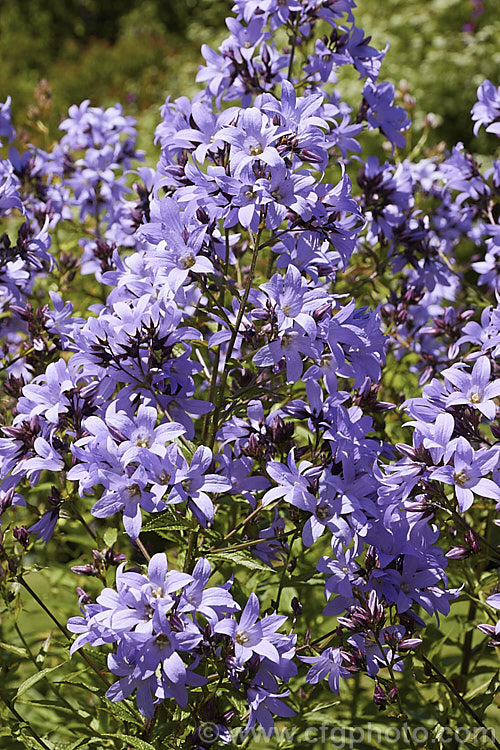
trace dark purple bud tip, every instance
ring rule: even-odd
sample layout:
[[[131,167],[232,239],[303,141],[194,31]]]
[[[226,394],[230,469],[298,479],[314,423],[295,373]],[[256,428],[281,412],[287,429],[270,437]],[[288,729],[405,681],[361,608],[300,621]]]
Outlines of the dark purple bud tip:
[[[19,542],[26,548],[29,544],[30,540],[29,534],[26,528],[24,526],[20,527],[14,527],[13,532],[14,538]]]

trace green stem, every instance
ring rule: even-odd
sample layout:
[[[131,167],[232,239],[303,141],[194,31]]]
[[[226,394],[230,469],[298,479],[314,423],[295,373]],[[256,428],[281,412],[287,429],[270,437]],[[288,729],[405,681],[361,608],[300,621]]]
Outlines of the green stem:
[[[186,557],[184,562],[183,571],[188,573],[191,572],[192,564],[192,560],[194,552],[195,547],[198,539],[199,534],[199,530],[194,530],[190,532],[188,544],[188,549],[186,553]]]
[[[18,355],[0,368],[1,373],[4,369],[5,370],[16,362],[22,359],[30,354],[34,351],[34,347],[32,347]]]
[[[72,498],[71,503],[71,507],[76,517],[82,524],[88,533],[96,543],[100,543],[100,541],[95,533],[88,524],[85,520],[76,506],[76,500]]]
[[[463,693],[467,693],[467,685],[469,673],[472,645],[473,630],[471,627],[465,634],[462,652],[462,657],[459,682],[460,684],[460,689]],[[467,622],[472,623],[475,619],[477,608],[476,601],[470,601]]]
[[[276,598],[274,605],[277,613],[278,613],[281,596],[284,586],[285,580],[292,554],[293,545],[298,536],[298,532],[295,532],[290,542],[288,553],[286,558],[284,562],[282,573]]]
[[[252,285],[255,272],[259,248],[260,237],[262,230],[260,227],[256,239],[253,244],[251,264],[247,281],[239,309],[234,329],[229,342],[226,354],[225,365],[221,378],[220,384],[215,402],[212,421],[212,434],[209,445],[210,449],[213,449],[217,432],[219,418],[225,395],[225,389],[229,372],[227,368],[227,363],[232,354],[239,331]]]
[[[36,741],[46,750],[52,750],[41,738],[37,733],[31,726],[18,712],[9,700],[3,693],[0,689],[0,697],[10,711],[15,717],[18,721],[25,725],[28,730]]]
[[[352,695],[351,706],[351,719],[356,719],[357,717],[359,697],[360,697],[360,673],[356,672],[353,679]]]
[[[289,63],[287,73],[287,80],[291,82],[291,78],[293,69],[294,58],[296,46],[296,32],[294,31],[292,39]]]
[[[244,519],[237,526],[224,536],[222,541],[225,542],[230,538],[242,528],[253,518],[262,510],[262,505],[260,502],[257,507]],[[207,552],[219,551],[216,546],[212,546]]]
[[[303,645],[296,649],[297,652],[305,649],[312,648],[314,649],[315,646],[323,641],[328,642],[331,638],[337,634],[338,627],[317,638],[309,643]]]
[[[225,233],[225,248],[224,273],[224,279],[222,280],[221,297],[220,304],[216,303],[218,308],[222,311],[223,317],[227,318],[224,309],[226,288],[225,281],[228,275],[230,248],[230,241],[229,232],[226,228]],[[216,350],[214,360],[211,380],[210,383],[208,400],[212,402],[215,394],[219,368],[221,347],[219,345]],[[202,436],[202,444],[206,444],[210,422],[210,412],[208,412],[204,421]],[[231,328],[230,320],[225,319],[229,326]],[[220,330],[222,326],[218,325],[217,329]]]
[[[424,663],[437,674],[459,702],[465,710],[475,720],[478,725],[487,730],[488,728],[476,712],[443,673],[426,657],[422,656]],[[491,737],[487,731],[487,736],[495,746],[500,750],[500,743],[493,737]]]
[[[23,586],[50,618],[56,625],[68,641],[71,641],[71,637],[65,626],[61,624],[55,616],[38,596],[20,574],[18,578],[19,583]],[[105,676],[104,676],[98,668],[84,652],[79,650],[78,653],[87,663],[105,684],[107,688],[111,685]]]
[[[405,730],[405,720],[407,717],[402,705],[397,684],[396,683],[394,672],[391,664],[387,656],[382,647],[380,647],[384,657],[391,679],[393,685],[396,689],[396,697],[397,703],[399,710],[399,715],[398,717],[403,726],[403,730]],[[413,738],[412,733],[404,731],[409,741],[412,748],[416,750],[416,747]]]
[[[144,545],[138,536],[136,540],[136,544],[139,549],[143,555],[147,562],[149,562],[151,558]]]

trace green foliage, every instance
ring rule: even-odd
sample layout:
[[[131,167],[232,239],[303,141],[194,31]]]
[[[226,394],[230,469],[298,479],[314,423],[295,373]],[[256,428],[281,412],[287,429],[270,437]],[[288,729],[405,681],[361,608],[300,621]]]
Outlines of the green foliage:
[[[0,98],[13,95],[17,117],[31,108],[32,124],[29,137],[40,136],[33,111],[35,87],[43,77],[49,81],[52,94],[52,107],[47,122],[49,139],[56,137],[58,124],[71,104],[89,97],[95,105],[108,105],[120,100],[128,113],[137,116],[146,134],[140,146],[152,153],[150,136],[158,120],[158,109],[167,96],[192,95],[197,89],[194,79],[201,59],[199,48],[203,42],[215,47],[224,36],[224,18],[232,6],[231,0],[113,0],[103,3],[98,0],[0,0]],[[434,113],[437,127],[430,132],[427,146],[463,141],[467,148],[482,154],[490,154],[495,144],[483,132],[478,140],[474,139],[468,113],[475,100],[477,86],[486,77],[497,81],[500,73],[500,21],[496,0],[485,0],[485,12],[479,19],[474,34],[461,31],[472,10],[468,0],[387,0],[358,0],[357,23],[371,34],[375,45],[382,49],[388,41],[391,46],[382,66],[382,77],[399,85],[400,98],[408,104],[418,132],[422,129],[427,113]]]
[[[388,0],[382,3],[372,0],[358,0],[357,23],[372,35],[373,44],[381,49],[389,41],[390,47],[382,66],[381,77],[397,84],[402,80],[407,81],[410,95],[417,101],[413,117],[418,127],[422,126],[424,118],[430,111],[437,116],[439,124],[432,136],[431,143],[435,144],[442,140],[449,144],[463,141],[467,149],[480,153],[492,153],[496,145],[483,135],[477,141],[473,136],[469,113],[476,99],[477,86],[486,78],[498,82],[500,75],[500,17],[497,0],[484,0],[485,12],[479,19],[475,33],[464,33],[462,28],[470,16],[471,6],[469,0]]]

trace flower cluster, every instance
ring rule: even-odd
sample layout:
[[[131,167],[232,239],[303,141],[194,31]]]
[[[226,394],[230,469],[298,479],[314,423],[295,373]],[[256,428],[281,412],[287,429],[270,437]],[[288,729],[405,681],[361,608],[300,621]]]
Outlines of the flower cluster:
[[[116,643],[116,650],[108,655],[108,669],[120,679],[107,690],[107,697],[113,701],[124,700],[135,690],[138,707],[145,717],[153,718],[156,703],[171,699],[184,709],[188,703],[187,687],[196,688],[207,684],[206,668],[216,668],[217,674],[225,675],[235,690],[243,693],[249,702],[250,712],[246,729],[252,728],[257,720],[266,730],[272,727],[271,712],[283,716],[291,716],[294,712],[278,698],[280,685],[296,673],[296,667],[292,660],[295,650],[296,636],[286,636],[277,632],[287,618],[274,614],[260,618],[260,604],[255,594],[251,594],[238,620],[233,616],[240,608],[230,593],[230,584],[207,587],[212,568],[205,558],[198,559],[191,575],[168,569],[166,554],[158,553],[149,560],[147,575],[125,570],[122,562],[116,571],[116,589],[105,588],[93,604],[84,593],[80,596],[82,616],[71,618],[68,623],[70,631],[79,634],[72,646],[72,653],[86,644],[96,647],[105,644]]]
[[[60,126],[64,136],[47,152],[30,146],[22,156],[13,146],[0,164],[0,211],[10,226],[21,216],[16,238],[0,237],[3,349],[12,416],[0,438],[0,512],[37,501],[39,516],[15,538],[27,549],[37,534],[46,544],[68,525],[82,523],[96,545],[107,527],[119,528],[148,564],[147,573],[128,568],[111,544],[92,551],[93,562],[73,566],[73,573],[98,577],[105,586],[96,599],[80,594],[81,615],[67,624],[77,636],[72,648],[106,648],[109,671],[119,678],[106,693],[113,702],[135,695],[139,711],[150,721],[171,700],[194,712],[187,736],[192,747],[206,748],[198,724],[212,718],[224,743],[231,719],[273,732],[273,716],[292,717],[297,701],[291,687],[301,667],[309,686],[324,681],[338,694],[342,680],[362,672],[374,681],[374,702],[382,708],[399,699],[393,673],[423,640],[419,633],[431,616],[447,615],[461,590],[448,582],[448,564],[478,554],[484,541],[469,519],[477,497],[500,504],[497,399],[500,395],[500,306],[482,306],[480,322],[462,288],[473,275],[489,296],[500,288],[500,233],[494,204],[500,190],[500,162],[485,171],[459,143],[447,155],[382,161],[361,151],[363,130],[380,130],[392,150],[406,148],[407,110],[395,103],[395,87],[378,79],[383,56],[354,22],[354,1],[236,0],[228,36],[217,52],[205,46],[198,78],[206,87],[191,99],[165,100],[155,137],[162,151],[156,169],[137,166],[135,122],[120,109],[74,105]],[[303,626],[301,601],[283,595],[313,577],[325,591],[324,618],[332,624],[326,637]],[[472,111],[475,129],[498,134],[499,91],[486,80]],[[359,110],[355,113],[334,87],[345,65],[353,67],[363,83]],[[263,608],[238,571],[238,564],[270,578],[275,593]],[[91,288],[88,311],[63,302],[76,277]],[[50,245],[56,229],[80,227],[69,251]],[[396,407],[402,401],[412,429],[411,443],[398,438]],[[401,369],[421,391],[406,399],[391,381]],[[13,141],[9,99],[0,106],[0,137]],[[231,581],[213,584],[226,563],[235,568]],[[459,261],[464,241],[474,254],[469,269]],[[106,568],[117,563],[116,590],[107,586]],[[481,626],[495,642],[499,626]],[[218,690],[232,707],[219,708]],[[278,632],[293,615],[289,635]],[[140,538],[143,532],[154,535],[150,547]],[[283,31],[290,46],[277,47]],[[40,493],[49,477],[50,495]],[[305,60],[299,74],[296,54]]]

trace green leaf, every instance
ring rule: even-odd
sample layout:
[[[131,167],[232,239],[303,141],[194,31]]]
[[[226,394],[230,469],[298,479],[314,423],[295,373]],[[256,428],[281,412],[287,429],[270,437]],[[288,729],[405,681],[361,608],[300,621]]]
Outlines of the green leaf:
[[[252,556],[250,552],[243,550],[237,550],[230,552],[219,552],[207,553],[211,559],[215,559],[234,564],[241,565],[251,570],[256,570],[265,571],[269,573],[273,572],[272,568],[256,558]]]
[[[156,516],[142,526],[143,531],[178,530],[193,529],[193,526],[191,522],[182,516],[174,515],[171,511],[167,511],[154,515]]]
[[[125,740],[133,747],[138,748],[138,750],[156,750],[154,746],[148,742],[145,741],[139,738],[127,735],[120,734],[116,735],[121,739]]]
[[[97,694],[101,692],[100,688],[96,686],[93,686],[83,682],[74,680],[62,680],[60,681],[54,681],[54,685],[58,686],[61,685],[70,685],[74,687],[78,687],[84,689],[85,691]]]
[[[473,691],[472,694],[466,697],[467,702],[473,707],[480,717],[482,717],[486,709],[493,701],[499,690],[500,684],[498,678],[499,674],[498,670],[487,684],[486,682]]]
[[[125,721],[132,722],[138,725],[142,726],[142,721],[126,706],[121,702],[113,702],[106,698],[104,704],[107,711],[109,711],[112,715]]]
[[[336,700],[326,704],[316,707],[302,714],[303,717],[309,716],[320,711],[325,711],[335,706],[340,704],[341,702],[340,700]],[[338,721],[338,717],[334,720]]]
[[[80,731],[86,733],[95,733],[95,730],[91,729],[86,726],[90,722],[93,717],[93,714],[81,708],[71,709],[67,708],[56,701],[48,700],[32,700],[26,699],[19,702],[24,705],[44,707],[55,711],[60,716],[65,715],[74,720],[76,716],[80,717],[86,725],[81,727],[80,726]]]
[[[102,737],[107,738],[111,738],[113,739],[118,738],[123,740],[127,742],[129,746],[136,748],[139,750],[157,750],[154,746],[148,742],[140,738],[128,735],[117,733],[116,735],[106,734],[101,735]]]
[[[110,548],[115,544],[118,537],[118,530],[115,528],[109,528],[104,532],[103,539],[107,547]]]
[[[22,734],[23,742],[25,745],[25,747],[32,748],[35,750],[39,750],[44,747],[27,731]],[[44,737],[43,739],[45,743],[45,747],[53,747],[52,743],[49,744],[49,741]]]
[[[16,700],[29,689],[49,674],[55,671],[63,666],[65,664],[59,664],[53,667],[46,668],[32,675],[28,678],[20,685],[14,698]]]
[[[74,742],[69,745],[64,746],[64,750],[78,750],[85,742],[89,747],[90,743],[95,744],[93,743],[101,740],[96,738],[97,739],[90,740],[87,738],[80,738]]]
[[[0,642],[0,648],[4,649],[4,650],[17,656],[20,656],[24,658],[28,658],[28,653],[26,649],[21,647],[16,646],[8,643]]]

